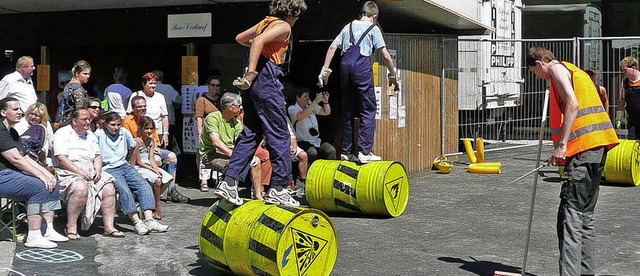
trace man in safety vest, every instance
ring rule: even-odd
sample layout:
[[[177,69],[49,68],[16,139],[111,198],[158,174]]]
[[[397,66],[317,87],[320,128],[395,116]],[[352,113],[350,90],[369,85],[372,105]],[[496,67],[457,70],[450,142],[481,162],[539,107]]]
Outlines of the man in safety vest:
[[[560,275],[596,275],[595,250],[595,234],[594,213],[599,191],[599,184],[603,169],[607,151],[619,143],[616,134],[594,86],[589,76],[573,64],[556,60],[554,53],[543,47],[532,47],[526,58],[526,64],[531,71],[539,77],[550,81],[550,127],[555,149],[549,160],[550,165],[566,165],[560,196],[561,200],[558,212],[557,230],[559,242],[559,265]]]

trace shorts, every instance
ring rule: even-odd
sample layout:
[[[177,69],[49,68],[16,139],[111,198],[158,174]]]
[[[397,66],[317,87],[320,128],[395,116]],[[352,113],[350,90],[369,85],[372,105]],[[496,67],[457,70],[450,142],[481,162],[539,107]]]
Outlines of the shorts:
[[[291,155],[291,161],[294,162],[298,162],[298,155],[305,150],[301,149],[298,145],[297,148],[294,154]]]
[[[149,184],[153,184],[160,176],[156,173],[148,169],[142,167],[136,166],[135,167],[136,171],[146,180],[147,180]],[[162,184],[166,184],[173,180],[173,178],[171,174],[160,168],[159,170],[161,171],[162,177],[161,182]]]

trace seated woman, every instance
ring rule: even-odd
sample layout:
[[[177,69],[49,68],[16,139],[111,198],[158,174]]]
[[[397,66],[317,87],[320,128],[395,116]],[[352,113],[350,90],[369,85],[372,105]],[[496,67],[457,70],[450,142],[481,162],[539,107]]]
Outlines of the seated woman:
[[[155,200],[156,210],[153,217],[158,220],[162,219],[163,214],[160,202],[160,196],[167,188],[169,184],[173,179],[172,175],[157,166],[156,162],[151,162],[150,157],[155,151],[156,146],[155,139],[150,136],[156,130],[154,121],[150,117],[144,116],[139,120],[138,127],[138,137],[135,139],[137,143],[141,144],[139,150],[133,152],[130,161],[131,165],[135,167],[137,172],[151,184]]]
[[[86,107],[89,112],[91,122],[90,125],[90,129],[95,132],[99,127],[100,129],[99,123],[99,119],[98,119],[102,110],[101,105],[101,101],[99,98],[95,97],[89,97],[88,101],[87,102]]]
[[[67,203],[67,238],[74,240],[80,239],[77,228],[77,221],[80,214],[84,213],[81,226],[83,230],[88,230],[97,214],[101,212],[104,225],[104,236],[123,237],[125,235],[114,227],[115,203],[115,190],[113,185],[114,179],[111,175],[102,170],[102,160],[97,138],[90,130],[90,115],[88,110],[83,108],[74,110],[71,116],[71,124],[58,129],[54,137],[54,148],[55,154],[54,163],[59,182],[61,199]]]
[[[55,177],[44,168],[31,159],[26,157],[21,153],[22,147],[18,140],[18,134],[12,127],[19,121],[22,115],[19,101],[11,97],[0,99],[0,197],[7,198],[17,201],[23,201],[27,203],[28,235],[25,243],[25,247],[50,248],[58,247],[55,242],[68,242],[68,238],[56,232],[53,227],[54,211],[61,208],[59,197],[59,192]],[[44,221],[45,226],[44,237],[41,231]]]
[[[41,149],[36,154],[37,160],[41,165],[48,166],[52,165],[51,155],[52,151],[51,151],[53,142],[54,132],[46,106],[42,103],[36,102],[27,108],[26,115],[13,127],[21,137],[31,128],[43,126],[45,131],[45,134]]]

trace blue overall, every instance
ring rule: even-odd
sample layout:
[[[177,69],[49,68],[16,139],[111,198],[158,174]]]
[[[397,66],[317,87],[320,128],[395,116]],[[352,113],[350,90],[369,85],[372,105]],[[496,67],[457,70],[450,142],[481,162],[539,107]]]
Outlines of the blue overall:
[[[353,120],[355,111],[359,110],[361,121],[358,136],[358,146],[360,151],[366,155],[371,152],[373,145],[375,126],[375,121],[376,103],[373,80],[372,61],[371,56],[364,56],[360,54],[360,44],[369,32],[375,25],[374,23],[364,32],[356,43],[353,34],[352,26],[350,24],[350,39],[352,46],[342,55],[340,70],[341,78],[343,117],[344,128],[342,148],[342,153],[352,153],[353,125]]]
[[[280,79],[285,76],[285,64],[279,65],[261,55],[258,64],[259,73],[249,89],[242,92],[244,115],[244,128],[238,137],[231,157],[226,175],[237,180],[245,179],[250,169],[250,163],[263,136],[265,137],[273,169],[271,180],[271,186],[286,186],[292,178],[290,143],[290,136],[287,125],[284,89]]]

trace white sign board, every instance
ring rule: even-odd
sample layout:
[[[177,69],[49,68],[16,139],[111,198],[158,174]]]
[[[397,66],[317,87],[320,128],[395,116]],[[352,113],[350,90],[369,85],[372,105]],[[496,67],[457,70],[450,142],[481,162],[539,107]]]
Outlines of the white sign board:
[[[167,15],[167,34],[168,38],[202,37],[211,37],[212,22],[211,13],[196,13],[194,14],[173,14]]]

